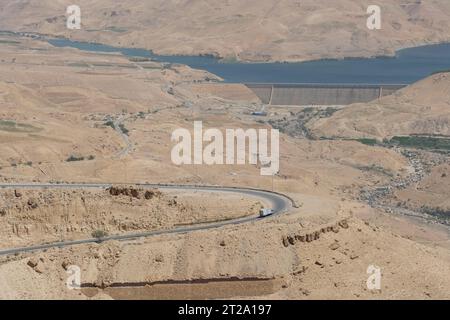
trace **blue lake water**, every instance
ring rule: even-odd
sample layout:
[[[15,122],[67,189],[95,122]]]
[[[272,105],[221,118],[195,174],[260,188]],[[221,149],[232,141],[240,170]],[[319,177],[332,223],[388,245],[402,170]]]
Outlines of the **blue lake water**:
[[[52,39],[48,42],[56,47],[71,47],[86,51],[103,52],[119,52],[126,56],[145,57],[161,62],[184,64],[196,69],[206,70],[223,78],[226,82],[239,83],[318,83],[379,84],[409,84],[428,76],[437,71],[450,70],[450,44],[433,45],[404,49],[397,52],[396,56],[391,58],[381,57],[365,59],[353,58],[338,60],[321,60],[298,63],[225,63],[213,57],[205,56],[165,56],[155,55],[151,51],[143,49],[123,48],[91,43],[73,41],[65,39]]]

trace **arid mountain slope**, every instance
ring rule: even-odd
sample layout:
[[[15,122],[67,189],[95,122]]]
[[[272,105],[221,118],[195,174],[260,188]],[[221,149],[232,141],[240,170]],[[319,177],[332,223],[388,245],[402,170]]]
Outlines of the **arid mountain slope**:
[[[312,125],[313,133],[318,136],[359,138],[364,137],[382,138],[399,135],[423,134],[428,135],[450,135],[450,73],[439,73],[425,79],[394,94],[368,104],[356,104],[340,110],[328,118],[320,119]]]
[[[1,0],[0,5],[0,29],[9,30],[33,31],[122,46],[144,47],[163,54],[212,54],[229,59],[260,61],[274,60],[283,61],[297,61],[332,57],[390,55],[397,49],[420,44],[450,41],[450,2],[446,0],[417,1],[413,0],[380,0],[376,2],[382,9],[382,30],[369,30],[366,25],[368,6],[375,3],[366,0],[340,0],[336,1],[320,0],[210,0],[206,1],[194,0],[169,1],[163,0],[131,0],[124,2],[109,0],[90,1],[79,0],[75,3],[82,9],[82,30],[70,30],[66,28],[66,7],[74,2],[69,0]]]
[[[0,298],[43,298],[100,299],[125,297],[113,284],[127,285],[128,298],[152,298],[139,292],[138,284],[156,284],[157,298],[195,297],[210,298],[248,297],[289,299],[310,298],[390,298],[449,298],[449,239],[447,231],[435,232],[431,224],[413,224],[394,215],[393,207],[421,210],[423,204],[443,216],[448,205],[448,156],[406,154],[395,148],[376,147],[345,139],[314,140],[308,135],[280,134],[280,172],[274,177],[260,176],[260,165],[177,165],[171,160],[172,133],[181,127],[192,131],[194,121],[202,120],[205,128],[216,128],[223,132],[231,128],[268,128],[270,123],[262,121],[280,118],[289,121],[295,114],[302,134],[307,119],[338,116],[344,109],[266,107],[268,117],[250,115],[261,107],[246,87],[234,84],[233,89],[212,83],[210,74],[175,65],[166,66],[150,61],[137,61],[114,54],[87,53],[72,49],[51,47],[45,41],[2,35],[0,41],[0,182],[97,182],[158,183],[245,186],[278,191],[291,196],[297,206],[284,214],[224,228],[181,234],[167,234],[133,241],[105,242],[0,257]],[[107,232],[111,235],[169,228],[199,222],[222,220],[256,213],[264,203],[236,194],[170,191],[147,199],[143,190],[134,195],[138,187],[104,190],[30,190],[16,187],[0,192],[0,236],[2,250],[51,241],[82,239]],[[441,73],[372,106],[378,110],[401,104],[407,120],[411,111],[417,120],[424,119],[411,106],[424,109],[426,115],[440,117],[448,110],[448,75]],[[67,290],[67,271],[70,265],[80,266],[82,283],[92,287],[87,290]],[[382,269],[382,290],[367,290],[367,267],[373,264]],[[373,206],[381,192],[391,189],[393,193],[385,202],[388,210]],[[395,111],[372,121],[380,126],[394,124]],[[372,114],[367,106],[362,106],[361,121]],[[360,108],[349,106],[357,114]]]
[[[44,165],[50,162],[64,161],[72,155],[77,156],[92,157],[111,154],[120,150],[122,142],[116,137],[112,129],[98,130],[80,122],[80,116],[67,111],[38,95],[36,91],[20,85],[0,82],[0,152],[4,155],[0,159],[0,164],[3,168],[13,166],[15,171],[19,165]]]

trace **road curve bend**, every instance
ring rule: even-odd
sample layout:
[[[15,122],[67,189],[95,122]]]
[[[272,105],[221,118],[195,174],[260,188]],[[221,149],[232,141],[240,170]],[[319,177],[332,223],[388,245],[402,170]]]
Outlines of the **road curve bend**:
[[[84,244],[104,242],[114,240],[132,240],[160,235],[177,234],[182,234],[195,231],[215,229],[230,225],[237,225],[259,220],[271,218],[271,216],[263,218],[256,216],[250,216],[241,218],[225,220],[212,223],[202,223],[179,227],[171,229],[150,231],[146,232],[126,234],[108,236],[100,239],[96,238],[91,238],[42,244],[32,246],[6,249],[0,249],[0,256],[39,251],[54,248],[60,248]],[[173,191],[190,191],[194,190],[206,192],[236,193],[257,198],[271,204],[268,208],[273,210],[273,216],[279,215],[287,212],[296,205],[293,200],[287,196],[280,193],[264,190],[249,188],[210,186],[188,185],[150,184],[134,184],[134,185],[147,188],[155,188]],[[130,185],[128,184],[89,184],[85,183],[63,184],[24,184],[15,183],[11,184],[0,184],[0,189],[105,189],[114,185]]]

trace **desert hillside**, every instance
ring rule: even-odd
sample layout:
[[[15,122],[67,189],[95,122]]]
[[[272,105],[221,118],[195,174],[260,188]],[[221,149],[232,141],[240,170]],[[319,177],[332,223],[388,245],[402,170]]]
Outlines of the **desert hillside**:
[[[394,136],[415,135],[450,135],[450,73],[438,73],[408,87],[390,96],[385,97],[378,101],[374,101],[368,104],[356,104],[342,109],[334,113],[331,117],[318,120],[311,126],[315,136],[355,138],[385,138]]]
[[[365,127],[344,127],[357,114],[359,122],[373,125],[383,133],[399,134],[398,123],[447,118],[449,74],[436,75],[383,100],[366,105],[343,107],[299,107],[267,106],[267,117],[257,117],[251,113],[262,109],[259,101],[245,86],[217,84],[213,75],[178,65],[164,65],[151,61],[130,59],[114,53],[88,53],[73,49],[52,47],[43,40],[0,34],[0,293],[0,298],[45,299],[66,298],[70,299],[229,298],[323,299],[336,298],[373,299],[449,299],[449,246],[449,181],[448,153],[369,144],[349,138],[333,138],[333,128],[341,117],[345,136],[368,136]],[[175,164],[171,158],[174,129],[184,128],[191,131],[197,120],[203,121],[204,128],[216,128],[223,132],[228,128],[280,128],[280,172],[273,177],[260,176],[261,164],[192,166]],[[291,197],[285,212],[263,219],[258,216],[260,208],[269,206],[266,198],[227,193],[223,188],[212,191],[145,187],[146,182],[153,184],[236,186],[273,190]],[[368,290],[366,282],[369,265],[380,266],[383,277],[382,290]],[[79,266],[82,290],[67,290],[67,274],[71,266]],[[32,245],[45,249],[31,252],[16,249]],[[72,183],[102,183],[93,189]],[[63,248],[58,242],[77,241]],[[325,139],[314,139],[321,129]],[[214,228],[203,228],[209,223],[220,223]],[[391,111],[376,118],[381,109]],[[440,134],[449,129],[443,125]],[[33,188],[29,183],[42,183]],[[105,233],[114,238],[103,239]],[[142,236],[151,231],[153,236]]]
[[[211,54],[228,59],[259,61],[298,61],[322,58],[336,58],[360,56],[391,55],[396,49],[428,43],[435,43],[450,40],[450,2],[446,0],[417,1],[413,0],[380,0],[375,3],[382,8],[382,30],[369,30],[366,25],[368,7],[374,1],[362,0],[340,0],[331,2],[327,0],[251,0],[247,1],[233,0],[222,1],[218,0],[203,1],[197,0],[168,1],[162,0],[131,0],[124,3],[111,0],[88,1],[80,0],[75,3],[82,8],[82,29],[74,31],[66,29],[65,7],[74,3],[69,0],[9,0],[0,1],[0,29],[7,30],[37,32],[128,47],[143,47],[161,54]]]

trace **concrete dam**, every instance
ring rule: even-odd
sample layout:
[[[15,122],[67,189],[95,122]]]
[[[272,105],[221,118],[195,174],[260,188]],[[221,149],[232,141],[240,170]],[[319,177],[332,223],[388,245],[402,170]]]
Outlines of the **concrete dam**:
[[[401,85],[388,84],[384,85],[354,84],[246,84],[246,86],[254,92],[264,104],[273,105],[348,105],[354,103],[359,103],[368,102],[391,94],[407,86],[400,84]]]

